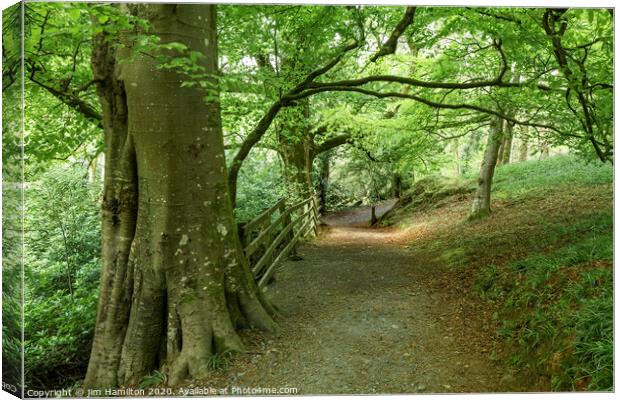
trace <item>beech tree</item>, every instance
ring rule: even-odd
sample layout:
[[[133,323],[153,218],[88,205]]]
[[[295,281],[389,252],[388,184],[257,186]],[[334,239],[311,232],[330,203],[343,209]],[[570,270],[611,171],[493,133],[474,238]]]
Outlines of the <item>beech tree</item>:
[[[241,351],[244,347],[235,329],[248,325],[267,330],[274,330],[273,309],[258,290],[241,250],[226,181],[226,169],[219,108],[216,95],[199,89],[182,87],[183,77],[176,71],[157,68],[157,61],[144,54],[131,55],[131,40],[126,33],[122,39],[127,46],[119,47],[103,32],[97,36],[93,53],[93,66],[103,107],[103,120],[107,155],[103,207],[103,267],[96,327],[92,352],[84,385],[88,388],[107,387],[137,383],[142,376],[157,368],[166,370],[172,383],[187,377],[202,378],[208,373],[208,358],[213,352]],[[198,63],[209,74],[217,74],[217,51],[215,5],[136,4],[126,6],[126,11],[149,22],[154,35],[164,43],[181,43],[191,50],[205,54]]]
[[[469,219],[474,219],[483,218],[489,215],[491,211],[491,190],[493,177],[503,136],[503,124],[501,118],[497,117],[492,117],[490,126],[478,180],[478,187],[475,194]]]

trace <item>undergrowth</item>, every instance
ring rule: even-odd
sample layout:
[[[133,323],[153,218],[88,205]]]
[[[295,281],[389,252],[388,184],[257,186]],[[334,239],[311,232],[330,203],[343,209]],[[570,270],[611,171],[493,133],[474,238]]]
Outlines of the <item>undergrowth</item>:
[[[499,304],[499,311],[494,315],[500,322],[501,327],[499,332],[514,348],[510,363],[519,370],[526,370],[533,375],[543,375],[549,377],[553,390],[613,390],[613,374],[613,301],[612,260],[613,256],[612,217],[607,213],[608,226],[594,224],[592,232],[573,243],[547,254],[538,254],[501,266],[492,265],[480,270],[474,286],[483,297]],[[602,215],[596,215],[593,222],[597,222]]]
[[[613,391],[613,214],[609,208],[596,208],[584,216],[568,215],[565,224],[543,226],[548,216],[541,216],[541,229],[546,230],[546,240],[558,242],[557,248],[551,251],[531,254],[524,258],[501,265],[489,265],[478,273],[475,286],[483,297],[497,302],[499,306],[496,315],[501,325],[499,332],[514,349],[510,362],[517,369],[548,377],[552,390],[580,390]],[[587,163],[567,156],[547,160],[513,164],[499,168],[494,185],[493,198],[522,199],[544,193],[550,194],[563,188],[574,195],[572,206],[594,196],[606,196],[587,189],[612,183],[612,167],[601,163]]]
[[[143,377],[139,384],[139,389],[145,389],[154,386],[165,384],[167,381],[167,376],[165,373],[156,370],[151,374]]]

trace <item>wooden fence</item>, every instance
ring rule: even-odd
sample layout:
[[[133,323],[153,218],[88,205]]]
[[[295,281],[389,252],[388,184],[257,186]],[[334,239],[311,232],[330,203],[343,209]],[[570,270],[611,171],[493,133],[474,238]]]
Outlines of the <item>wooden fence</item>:
[[[260,288],[264,288],[275,271],[276,266],[290,254],[295,252],[296,246],[300,239],[311,234],[315,236],[318,234],[318,201],[316,196],[312,196],[287,208],[285,199],[282,199],[252,220],[239,226],[239,233],[244,249],[245,255],[249,261],[252,272]]]

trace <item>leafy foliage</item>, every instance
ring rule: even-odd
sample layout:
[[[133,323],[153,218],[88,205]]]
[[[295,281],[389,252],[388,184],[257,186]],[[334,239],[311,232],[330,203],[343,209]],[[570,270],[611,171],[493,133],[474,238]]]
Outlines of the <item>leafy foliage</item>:
[[[21,387],[22,340],[22,288],[21,257],[23,253],[22,226],[23,187],[21,183],[22,177],[22,167],[20,114],[21,92],[20,94],[21,78],[20,67],[17,60],[13,57],[3,54],[2,131],[2,300],[2,380],[6,384],[4,391],[13,386],[19,391],[13,394],[19,396]],[[21,11],[19,3],[3,10],[3,45],[12,50],[19,46],[19,22]]]
[[[67,384],[82,376],[89,355],[94,326],[99,282],[100,226],[98,205],[100,188],[98,184],[89,184],[79,166],[71,167],[54,167],[40,176],[38,180],[31,183],[27,194],[28,198],[25,223],[27,251],[26,255],[25,320],[25,356],[27,360],[25,372],[26,382],[30,387],[56,387]]]

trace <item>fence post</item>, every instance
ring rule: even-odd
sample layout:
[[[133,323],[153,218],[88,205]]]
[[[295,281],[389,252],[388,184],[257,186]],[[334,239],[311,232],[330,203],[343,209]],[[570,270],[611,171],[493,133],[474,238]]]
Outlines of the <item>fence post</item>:
[[[290,250],[289,258],[293,260],[301,260],[301,258],[298,253],[297,250],[297,246],[295,243]],[[287,226],[292,223],[292,212],[289,212],[285,218],[284,223],[283,221],[284,226]],[[293,226],[290,231],[288,235],[287,241],[289,242],[294,240],[295,234],[295,227]]]
[[[313,195],[311,199],[312,207],[313,210],[312,215],[312,222],[313,226],[314,236],[318,236],[318,200],[316,195]]]
[[[273,231],[269,231],[269,232],[265,237],[262,244],[264,249],[263,251],[266,253],[270,246],[274,238]],[[268,215],[268,216],[265,220],[262,225],[261,231],[265,231],[271,225],[272,215]],[[270,265],[273,262],[274,258],[273,252],[269,257],[270,262],[269,260]]]

